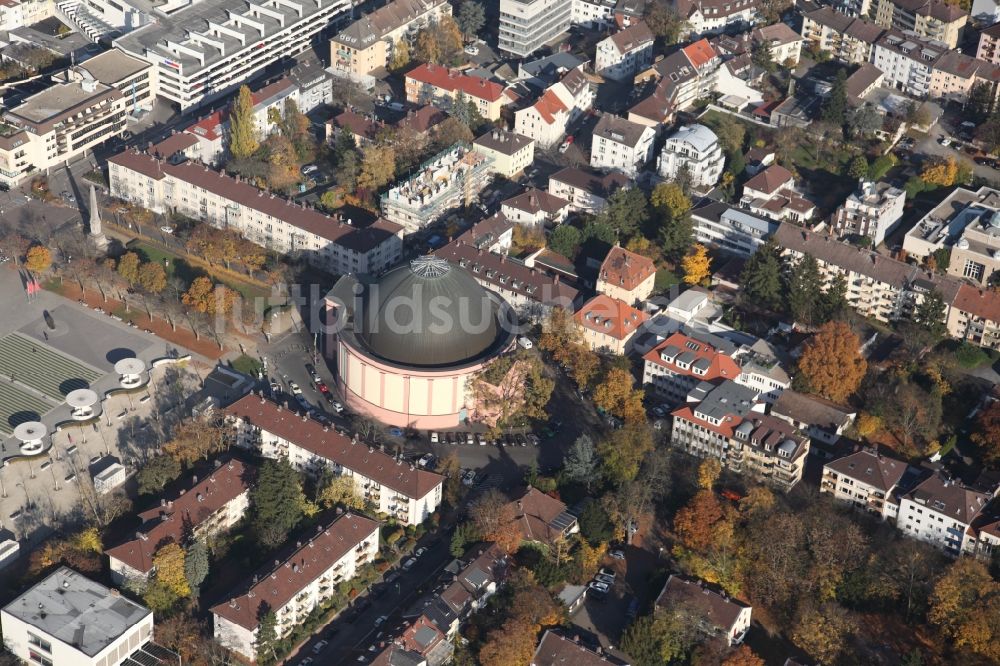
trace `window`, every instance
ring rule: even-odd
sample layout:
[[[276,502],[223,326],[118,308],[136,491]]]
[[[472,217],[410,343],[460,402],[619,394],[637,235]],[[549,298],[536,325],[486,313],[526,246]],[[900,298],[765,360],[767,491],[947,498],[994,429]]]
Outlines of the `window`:
[[[29,638],[29,644],[40,649],[45,652],[51,653],[51,642],[47,640],[41,638],[29,632],[28,634]]]
[[[981,280],[984,272],[984,267],[981,263],[976,262],[971,259],[967,259],[963,271],[963,276],[969,278],[979,281]]]
[[[29,654],[29,659],[33,662],[39,664],[43,666],[53,666],[52,660],[48,657],[42,655],[30,649]]]

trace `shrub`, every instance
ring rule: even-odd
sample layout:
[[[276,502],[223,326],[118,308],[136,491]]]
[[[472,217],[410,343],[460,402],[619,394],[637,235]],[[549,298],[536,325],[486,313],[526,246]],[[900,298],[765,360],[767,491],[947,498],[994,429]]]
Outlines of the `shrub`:
[[[963,341],[955,351],[955,357],[960,366],[964,368],[975,368],[987,364],[990,360],[989,355],[981,348]]]

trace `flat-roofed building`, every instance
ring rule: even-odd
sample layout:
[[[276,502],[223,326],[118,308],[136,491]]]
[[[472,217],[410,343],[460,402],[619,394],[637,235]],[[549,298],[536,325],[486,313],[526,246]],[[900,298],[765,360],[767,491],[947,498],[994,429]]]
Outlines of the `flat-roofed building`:
[[[212,607],[214,637],[222,645],[251,660],[255,660],[260,625],[265,612],[273,613],[276,621],[274,630],[278,639],[283,638],[307,619],[316,608],[333,598],[339,584],[353,579],[364,565],[373,563],[379,554],[379,523],[363,516],[349,512],[326,524],[319,524],[315,535],[303,538],[283,560],[276,559],[274,567],[258,573],[227,600]]]
[[[686,171],[692,187],[710,189],[719,182],[725,163],[725,158],[717,136],[708,127],[698,124],[681,127],[668,137],[658,158],[657,171],[661,177],[670,180],[675,180],[682,171]]]
[[[690,212],[694,235],[698,242],[747,259],[776,232],[779,226],[777,221],[752,214],[747,211],[722,202],[706,200]]]
[[[325,471],[352,479],[358,494],[376,504],[378,512],[387,514],[405,524],[419,524],[439,507],[442,496],[442,476],[408,464],[368,445],[329,429],[316,421],[266,399],[250,394],[226,408],[225,415],[233,426],[237,437],[237,444],[267,458],[285,458],[295,468],[317,478]]]
[[[882,244],[887,234],[891,232],[901,220],[903,216],[906,195],[904,191],[885,182],[877,183],[861,179],[857,188],[836,211],[831,222],[833,230],[839,237],[852,236],[872,239],[873,247]]]
[[[4,607],[0,612],[5,648],[24,662],[44,666],[115,666],[126,663],[163,663],[158,660],[142,661],[152,657],[146,652],[149,648],[153,637],[154,623],[152,611],[124,597],[116,590],[110,589],[65,566],[61,566]]]
[[[388,65],[397,43],[412,40],[421,28],[436,22],[445,16],[451,16],[451,5],[445,0],[393,0],[387,4],[358,19],[330,40],[331,68],[336,74],[358,80]]]
[[[526,57],[569,29],[572,16],[573,4],[572,0],[499,0],[499,49],[518,58]]]

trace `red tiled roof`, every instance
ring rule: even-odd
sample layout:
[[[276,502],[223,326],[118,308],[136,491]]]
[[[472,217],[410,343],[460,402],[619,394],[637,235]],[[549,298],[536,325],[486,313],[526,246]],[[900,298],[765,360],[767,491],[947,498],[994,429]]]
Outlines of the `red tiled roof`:
[[[710,344],[677,331],[644,356],[644,360],[652,362],[669,369],[679,375],[695,377],[705,381],[712,381],[718,379],[735,380],[740,374],[740,367],[731,357],[720,351]],[[661,352],[671,346],[677,348],[678,352],[691,352],[695,358],[691,361],[706,358],[711,362],[704,375],[695,375],[691,369],[691,365],[686,369],[682,369],[672,362],[665,361],[661,356]]]
[[[678,419],[698,424],[706,429],[719,434],[727,438],[732,438],[734,435],[734,428],[742,422],[742,420],[733,420],[728,417],[717,425],[713,424],[708,421],[696,417],[691,407],[684,406],[671,411],[671,416],[676,420]]]
[[[337,518],[305,543],[297,547],[287,559],[250,586],[247,591],[213,607],[210,612],[252,631],[259,625],[261,605],[266,604],[268,608],[275,610],[282,608],[304,588],[322,574],[346,554],[375,533],[377,539],[378,522],[351,512]]]
[[[726,598],[720,593],[698,581],[689,580],[674,574],[671,575],[656,601],[657,606],[666,608],[683,605],[693,611],[703,615],[708,622],[728,633],[732,628],[743,609],[747,606],[736,600]]]
[[[980,289],[967,284],[962,284],[959,288],[954,300],[952,306],[957,309],[988,321],[1000,323],[1000,295],[996,291]]]
[[[745,187],[751,189],[769,194],[773,194],[794,178],[789,170],[777,164],[773,164],[746,182]]]
[[[139,531],[143,535],[104,551],[111,557],[123,562],[135,570],[145,573],[153,569],[153,557],[158,549],[170,542],[180,543],[190,531],[227,504],[248,490],[254,469],[234,460],[222,465],[202,481],[193,483],[192,487],[164,506],[155,507],[139,514],[143,524]]]
[[[566,504],[530,486],[524,494],[510,503],[515,513],[515,519],[525,540],[550,543],[561,535],[560,531],[552,526],[553,522],[562,514],[566,512]]]
[[[423,64],[408,72],[405,78],[453,92],[460,91],[469,96],[488,100],[493,103],[502,97],[505,89],[503,85],[477,77],[464,74],[438,65]]]
[[[534,106],[546,123],[551,124],[555,122],[555,116],[568,110],[559,98],[551,89],[547,89],[543,95],[537,100]]]
[[[695,68],[699,68],[718,56],[706,37],[702,39],[687,46],[682,49],[685,54],[691,63]]]
[[[371,450],[363,443],[357,443],[335,431],[327,429],[315,420],[301,418],[294,412],[283,408],[269,400],[250,394],[226,408],[226,415],[239,418],[328,460],[371,479],[383,486],[414,499],[421,499],[444,481],[442,476],[425,470],[398,463],[393,457],[377,449]]]
[[[584,328],[611,336],[618,340],[623,340],[634,334],[638,327],[649,319],[649,315],[637,309],[618,299],[599,294],[584,304],[574,316],[575,320]]]
[[[448,117],[445,112],[432,105],[426,105],[414,110],[408,112],[406,116],[397,123],[397,127],[411,129],[416,132],[421,134],[426,132],[434,126],[444,121]]]
[[[188,127],[185,131],[210,140],[222,137],[222,126],[228,118],[228,107],[215,112]],[[295,85],[293,81],[286,76],[279,80],[251,93],[252,104],[256,107],[269,98],[282,92]]]
[[[628,291],[632,291],[656,272],[655,266],[651,259],[627,250],[619,246],[615,246],[609,252],[600,266],[599,276],[601,280],[622,288]]]
[[[380,125],[360,114],[353,111],[344,111],[333,118],[333,123],[336,127],[349,130],[353,134],[368,140],[374,140]]]

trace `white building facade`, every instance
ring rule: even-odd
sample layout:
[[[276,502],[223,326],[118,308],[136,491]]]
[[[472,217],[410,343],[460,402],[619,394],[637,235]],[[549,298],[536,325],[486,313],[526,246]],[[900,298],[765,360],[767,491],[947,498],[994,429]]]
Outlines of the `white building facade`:
[[[676,179],[681,170],[686,168],[692,188],[711,188],[717,184],[724,168],[725,158],[717,135],[704,125],[697,124],[681,127],[667,139],[659,157],[657,171],[661,177],[670,180]]]
[[[618,171],[632,178],[650,162],[653,156],[653,146],[656,135],[654,128],[610,115],[603,115],[592,135],[591,158],[590,164],[593,168]]]
[[[516,57],[524,57],[539,49],[569,28],[573,12],[573,0],[500,0],[499,49]]]

